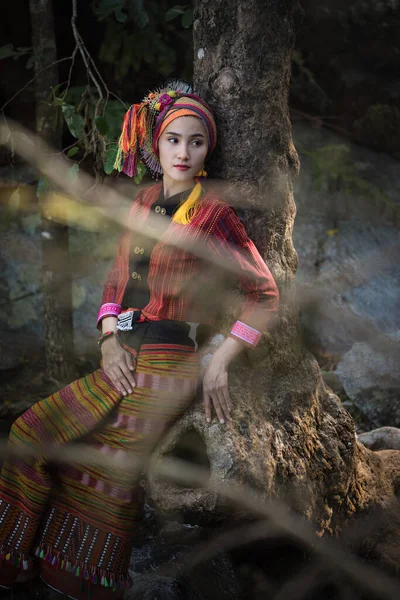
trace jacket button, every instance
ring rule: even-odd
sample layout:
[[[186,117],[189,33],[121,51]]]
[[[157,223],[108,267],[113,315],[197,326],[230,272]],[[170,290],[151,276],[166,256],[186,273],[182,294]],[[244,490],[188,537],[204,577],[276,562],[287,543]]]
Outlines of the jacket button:
[[[138,274],[137,272],[133,272],[131,275],[132,279],[138,279]]]
[[[166,214],[166,210],[165,208],[161,208],[160,213],[161,215],[165,215]]]
[[[141,248],[137,246],[134,248],[134,253],[137,254],[139,254],[141,250]]]
[[[144,254],[144,248],[140,248],[140,254]]]
[[[158,213],[162,212],[161,211],[161,207],[160,206],[156,206],[155,208],[155,212]]]

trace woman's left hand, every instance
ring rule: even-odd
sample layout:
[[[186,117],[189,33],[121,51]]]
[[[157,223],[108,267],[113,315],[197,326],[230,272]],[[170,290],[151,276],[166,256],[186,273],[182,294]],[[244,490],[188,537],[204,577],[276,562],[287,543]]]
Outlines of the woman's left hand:
[[[214,355],[209,365],[204,373],[203,380],[203,402],[205,411],[206,421],[210,424],[212,413],[212,404],[220,423],[225,423],[225,420],[230,420],[231,403],[228,386],[228,375],[227,366]]]
[[[213,354],[209,365],[204,372],[203,381],[203,402],[205,410],[206,422],[211,423],[211,410],[213,405],[218,418],[221,423],[225,423],[226,420],[230,420],[231,403],[228,386],[228,367],[231,361],[243,351],[244,347],[242,343],[231,337],[227,337],[219,348]]]

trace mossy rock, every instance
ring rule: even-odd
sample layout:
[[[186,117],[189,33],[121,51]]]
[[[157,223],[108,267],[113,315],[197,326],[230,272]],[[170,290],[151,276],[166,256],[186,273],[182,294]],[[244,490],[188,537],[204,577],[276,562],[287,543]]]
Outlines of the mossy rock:
[[[374,105],[369,107],[365,115],[354,123],[354,128],[359,140],[363,143],[378,150],[393,154],[396,158],[400,158],[400,110],[397,106],[383,105]]]

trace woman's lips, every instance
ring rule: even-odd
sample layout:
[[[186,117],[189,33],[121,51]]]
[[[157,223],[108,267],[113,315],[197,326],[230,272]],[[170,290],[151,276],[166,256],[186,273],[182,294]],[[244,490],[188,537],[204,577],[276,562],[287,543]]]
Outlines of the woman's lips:
[[[174,165],[174,167],[181,171],[185,171],[189,169],[190,167],[186,165]]]

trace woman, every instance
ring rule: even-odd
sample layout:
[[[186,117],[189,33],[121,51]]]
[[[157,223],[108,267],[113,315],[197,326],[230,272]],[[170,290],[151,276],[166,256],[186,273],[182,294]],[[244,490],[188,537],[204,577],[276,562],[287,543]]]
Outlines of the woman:
[[[120,237],[115,261],[105,285],[98,321],[103,367],[36,404],[15,422],[10,433],[10,445],[40,444],[47,446],[82,442],[106,456],[117,460],[128,452],[139,459],[147,456],[162,434],[185,410],[194,399],[199,373],[199,364],[196,352],[200,339],[215,322],[218,307],[213,299],[213,285],[205,286],[208,269],[205,258],[210,255],[220,266],[225,260],[233,267],[247,297],[241,314],[228,336],[213,356],[203,376],[203,392],[206,421],[211,422],[212,405],[221,424],[230,419],[230,402],[228,388],[228,365],[243,349],[257,344],[278,304],[278,291],[270,272],[231,207],[215,193],[203,190],[198,177],[204,176],[204,162],[216,145],[216,126],[211,108],[182,82],[172,81],[160,90],[148,94],[141,103],[131,107],[125,116],[116,167],[131,176],[135,175],[139,159],[143,161],[152,175],[162,177],[162,181],[138,193],[131,208],[129,222],[142,225],[143,234],[139,236],[129,230]],[[143,501],[137,475],[130,471],[79,464],[53,466],[37,451],[34,457],[8,461],[4,464],[0,484],[0,585],[10,586],[31,568],[33,555],[37,557],[42,579],[53,588],[74,598],[120,598],[129,582],[128,571],[130,554]]]

